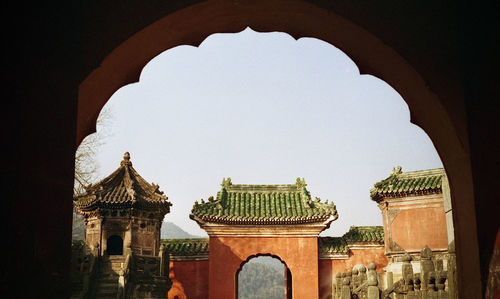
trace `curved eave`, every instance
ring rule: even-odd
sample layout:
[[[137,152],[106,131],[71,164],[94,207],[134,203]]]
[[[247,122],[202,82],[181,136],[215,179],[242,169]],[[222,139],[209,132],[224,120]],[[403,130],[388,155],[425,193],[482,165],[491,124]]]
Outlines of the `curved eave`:
[[[338,219],[338,214],[337,213],[333,214],[328,214],[316,216],[303,217],[287,218],[256,218],[238,219],[234,219],[230,217],[224,216],[200,215],[194,214],[190,214],[190,218],[196,221],[200,224],[211,223],[217,224],[234,225],[259,225],[263,226],[268,225],[294,225],[305,224],[322,223],[326,221],[331,218],[331,220],[327,222],[327,228],[330,224],[330,223]]]
[[[161,203],[153,203],[149,202],[149,203],[142,201],[133,202],[129,201],[123,202],[102,202],[95,200],[93,200],[83,205],[75,203],[76,208],[81,211],[86,212],[92,211],[100,208],[117,210],[134,208],[135,209],[141,209],[151,211],[158,211],[162,212],[166,214],[170,212],[170,206],[173,205],[169,202]]]
[[[372,200],[378,203],[382,201],[387,198],[396,198],[403,197],[416,196],[432,194],[437,194],[442,193],[442,191],[441,187],[437,187],[435,188],[422,190],[414,191],[416,190],[410,191],[378,191],[372,195],[370,195],[371,199]]]

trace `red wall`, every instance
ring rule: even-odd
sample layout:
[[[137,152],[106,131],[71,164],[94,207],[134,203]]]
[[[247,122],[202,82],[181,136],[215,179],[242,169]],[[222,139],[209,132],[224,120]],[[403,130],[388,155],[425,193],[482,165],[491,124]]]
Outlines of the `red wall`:
[[[173,283],[172,287],[168,293],[168,299],[204,299],[208,298],[208,285],[209,279],[208,277],[209,271],[208,267],[210,263],[206,260],[201,261],[170,261],[170,272],[169,276]]]
[[[442,201],[437,207],[434,202],[427,207],[422,207],[422,205],[403,205],[395,207],[400,211],[389,225],[391,239],[398,244],[402,248],[407,251],[420,251],[426,245],[433,250],[442,249],[448,249],[448,243],[446,217]],[[386,246],[388,251],[390,251],[388,239],[387,228],[386,228]],[[388,220],[384,219],[384,227]],[[384,217],[388,217],[385,212]]]
[[[293,298],[299,298],[316,299],[319,292],[318,287],[318,274],[317,237],[210,237],[210,254],[209,261],[210,265],[209,282],[210,286],[209,293],[209,299],[230,299],[235,298],[236,290],[236,274],[242,263],[253,255],[262,254],[270,254],[278,257],[285,262],[292,275],[292,286]]]
[[[319,299],[325,299],[332,294],[332,285],[335,280],[336,273],[341,272],[345,272],[352,269],[355,265],[360,264],[367,265],[373,261],[377,267],[377,272],[383,272],[383,268],[388,265],[388,260],[384,253],[384,248],[379,248],[375,249],[351,249],[348,259],[323,259],[319,260]]]

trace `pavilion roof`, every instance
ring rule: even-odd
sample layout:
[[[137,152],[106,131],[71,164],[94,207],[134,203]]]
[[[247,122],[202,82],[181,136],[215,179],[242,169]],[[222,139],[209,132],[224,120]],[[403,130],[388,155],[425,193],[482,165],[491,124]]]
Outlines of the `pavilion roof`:
[[[400,165],[399,167],[394,168],[390,176],[374,185],[374,188],[370,190],[370,198],[378,203],[386,197],[401,197],[409,195],[414,195],[436,193],[442,193],[442,178],[446,175],[443,168],[406,172],[402,172]]]
[[[335,205],[327,201],[323,202],[318,198],[312,200],[304,179],[297,178],[296,184],[282,185],[250,185],[232,184],[230,178],[223,180],[221,189],[217,194],[217,198],[210,197],[207,202],[195,202],[190,217],[201,220],[205,222],[231,224],[272,225],[280,225],[321,222],[331,219],[332,221],[338,218]]]
[[[152,210],[165,214],[169,212],[171,204],[166,196],[159,190],[159,186],[153,183],[150,184],[143,179],[132,166],[130,159],[130,154],[126,152],[123,159],[120,164],[120,167],[107,177],[95,184],[87,186],[84,194],[79,195],[74,198],[76,208],[81,211],[91,211],[101,207],[115,209],[136,208],[148,210]]]

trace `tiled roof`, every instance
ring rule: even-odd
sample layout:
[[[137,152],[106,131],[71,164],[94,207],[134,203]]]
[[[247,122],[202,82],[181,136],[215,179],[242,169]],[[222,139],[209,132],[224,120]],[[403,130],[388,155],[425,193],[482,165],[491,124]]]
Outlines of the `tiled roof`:
[[[372,243],[384,244],[384,234],[382,226],[351,226],[350,230],[341,237],[318,237],[318,246],[319,254],[322,255],[348,254],[349,250],[349,244],[356,243]],[[183,257],[187,260],[199,257],[208,257],[209,251],[209,238],[195,238],[191,239],[164,239],[160,242],[165,245],[169,254],[173,257]]]
[[[336,255],[340,254],[343,255],[348,254],[350,245],[376,244],[383,245],[384,243],[384,231],[382,226],[351,226],[348,232],[341,237],[318,237],[318,248],[320,256]]]
[[[160,240],[166,246],[168,253],[172,256],[207,256],[209,252],[209,242],[208,238],[198,238],[194,239],[176,239]]]
[[[89,185],[86,189],[85,193],[74,198],[76,208],[81,211],[90,211],[101,207],[114,209],[137,208],[157,211],[165,214],[169,212],[171,204],[166,196],[159,190],[159,186],[154,183],[150,184],[141,177],[132,166],[130,159],[130,154],[126,152],[119,168],[110,175],[94,185]]]
[[[351,226],[348,232],[342,236],[348,243],[371,242],[380,243],[384,244],[384,230],[382,226]]]
[[[318,248],[320,255],[323,254],[347,254],[349,250],[348,245],[344,238],[342,237],[319,237],[318,240]]]
[[[198,219],[206,222],[232,224],[272,225],[279,224],[279,225],[320,222],[330,219],[334,220],[338,218],[336,208],[333,203],[323,202],[318,198],[312,201],[309,191],[305,188],[306,184],[304,180],[298,178],[296,184],[284,185],[232,185],[230,178],[223,180],[221,191],[218,192],[216,199],[209,198],[208,202],[194,203],[190,217],[193,219]]]
[[[443,168],[406,172],[402,172],[401,167],[394,168],[389,177],[375,184],[373,189],[370,190],[370,195],[371,199],[378,202],[387,197],[399,197],[409,195],[413,195],[435,193],[441,193],[442,191],[441,186],[443,177],[445,176],[445,172]]]

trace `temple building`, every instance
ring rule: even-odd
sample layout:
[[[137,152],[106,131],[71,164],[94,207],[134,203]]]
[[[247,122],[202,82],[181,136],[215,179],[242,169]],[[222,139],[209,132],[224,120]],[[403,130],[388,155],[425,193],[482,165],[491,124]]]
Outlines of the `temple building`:
[[[396,279],[401,273],[402,256],[407,252],[412,258],[414,265],[418,270],[421,250],[426,246],[430,249],[435,257],[443,259],[446,267],[447,256],[454,254],[453,230],[451,215],[451,208],[448,183],[444,168],[406,172],[402,172],[401,167],[395,167],[388,178],[376,183],[370,193],[371,199],[376,202],[381,210],[385,235],[385,253],[389,261],[386,271],[394,272]]]
[[[160,242],[161,226],[165,215],[170,212],[171,203],[155,183],[150,184],[143,179],[132,166],[130,159],[130,154],[126,152],[117,170],[96,184],[86,187],[86,192],[74,198],[75,207],[84,218],[85,230],[85,243],[84,250],[79,253],[84,258],[78,278],[80,285],[73,291],[77,298],[165,298],[171,283],[168,277],[168,256]]]
[[[395,167],[389,177],[376,183],[370,193],[370,198],[377,203],[382,212],[383,226],[351,226],[348,232],[339,237],[318,237],[319,233],[328,227],[338,217],[335,204],[312,199],[303,179],[298,179],[294,185],[234,185],[229,178],[223,180],[221,189],[215,198],[210,197],[207,201],[195,202],[190,216],[209,234],[209,239],[189,239],[163,240],[170,257],[170,277],[173,283],[167,298],[237,298],[238,273],[244,264],[254,256],[267,255],[281,259],[291,276],[286,278],[286,298],[292,294],[294,298],[347,298],[346,292],[360,297],[368,298],[369,287],[375,287],[372,292],[404,294],[418,282],[418,286],[440,294],[438,298],[452,298],[456,283],[454,268],[449,266],[454,261],[448,216],[451,216],[451,208],[447,208],[447,178],[443,169],[403,172],[401,167]]]
[[[445,169],[404,172],[397,166],[388,177],[375,184],[369,195],[382,211],[383,226],[351,226],[348,232],[338,237],[318,237],[339,217],[334,203],[311,197],[304,179],[298,178],[294,184],[280,185],[255,185],[233,184],[230,178],[224,179],[216,196],[194,203],[190,216],[208,234],[209,238],[160,240],[160,228],[164,215],[169,212],[171,204],[157,185],[147,183],[132,167],[130,156],[127,152],[118,169],[100,182],[87,188],[86,193],[75,198],[75,205],[85,219],[86,230],[85,241],[89,252],[84,268],[85,278],[80,297],[97,298],[127,298],[214,299],[237,298],[240,273],[245,265],[255,257],[268,256],[279,260],[284,265],[284,299],[293,298],[323,299],[356,297],[372,299],[385,298],[390,294],[405,294],[414,289],[416,298],[432,293],[435,298],[456,298],[456,262],[453,245],[450,204]]]
[[[155,183],[150,184],[141,177],[132,166],[130,159],[130,154],[126,152],[117,170],[96,184],[88,186],[84,194],[75,197],[75,205],[84,219],[85,225],[85,241],[88,247],[99,246],[101,255],[123,255],[125,248],[130,247],[133,253],[156,256],[159,254],[160,240],[160,230],[164,216],[168,213],[172,204]]]

